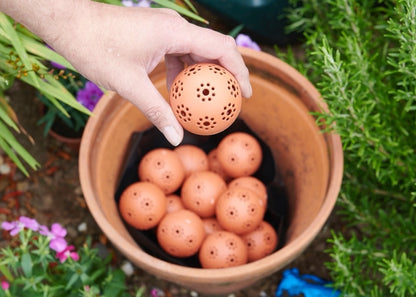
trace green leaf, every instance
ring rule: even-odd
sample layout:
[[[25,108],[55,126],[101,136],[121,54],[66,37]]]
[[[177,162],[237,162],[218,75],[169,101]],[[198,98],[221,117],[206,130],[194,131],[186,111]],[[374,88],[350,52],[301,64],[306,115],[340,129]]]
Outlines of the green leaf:
[[[33,169],[37,169],[40,165],[31,155],[17,140],[14,136],[1,121],[0,124],[0,146],[13,161],[23,173],[27,176],[29,175],[23,164],[22,164],[17,155],[21,156],[26,163]]]
[[[69,280],[67,284],[65,289],[68,290],[77,282],[78,279],[79,281],[80,277],[77,273],[73,273],[73,274]]]
[[[95,0],[93,1],[100,2],[110,4],[120,6],[122,5],[120,0]]]
[[[0,97],[0,120],[1,120],[6,124],[12,128],[16,131],[19,131],[19,129],[15,122],[14,121],[9,115],[9,110],[10,112],[11,108],[7,103],[7,102]]]
[[[5,278],[6,278],[8,282],[12,282],[14,279],[13,275],[11,273],[7,267],[3,264],[0,264],[0,271]]]
[[[239,34],[244,27],[244,24],[241,24],[237,26],[231,30],[228,34],[229,35],[233,37],[234,38]]]
[[[0,26],[4,31],[7,36],[8,36],[13,47],[27,70],[31,70],[32,66],[28,54],[25,49],[25,48],[20,39],[15,29],[14,29],[10,19],[3,13],[0,12]],[[33,80],[35,82],[37,82],[36,78],[36,74],[33,72],[29,71],[28,74]],[[34,86],[38,88],[41,87],[37,84]]]
[[[104,296],[120,296],[121,293],[126,290],[125,281],[125,277],[124,273],[120,270],[117,269],[110,272],[111,276],[111,280],[105,285],[103,293],[104,293]]]
[[[30,253],[26,253],[22,255],[21,265],[24,275],[29,278],[32,276],[32,261]]]
[[[164,7],[172,9],[183,15],[187,16],[195,20],[199,21],[203,23],[208,24],[208,21],[198,15],[187,9],[175,3],[168,0],[154,0],[152,1]]]
[[[56,52],[46,46],[45,44],[26,36],[22,34],[20,36],[23,45],[26,49],[29,52],[40,57],[40,58],[58,63],[66,67],[66,68],[76,72],[75,68],[64,58]]]
[[[198,11],[197,10],[190,0],[184,0],[184,1],[186,4],[191,10],[193,12],[196,14],[198,14]]]
[[[47,76],[47,81],[44,79],[40,79],[39,77],[35,77],[36,82],[33,81],[31,77],[21,77],[21,80],[30,85],[34,86],[39,85],[39,90],[46,96],[54,102],[55,106],[65,114],[69,114],[65,110],[56,103],[55,99],[50,98],[55,98],[63,102],[77,110],[78,110],[86,114],[91,115],[91,113],[88,109],[78,102],[76,100],[74,96],[69,92],[67,90],[61,83],[50,76]]]

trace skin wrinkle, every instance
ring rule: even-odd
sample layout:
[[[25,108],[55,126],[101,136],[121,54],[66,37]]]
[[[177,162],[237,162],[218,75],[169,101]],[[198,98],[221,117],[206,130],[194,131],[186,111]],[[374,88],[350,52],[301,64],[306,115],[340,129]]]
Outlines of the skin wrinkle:
[[[151,107],[145,110],[143,110],[144,115],[151,121],[158,121],[163,122],[167,120],[166,116],[161,111],[159,107],[160,106],[151,106]]]

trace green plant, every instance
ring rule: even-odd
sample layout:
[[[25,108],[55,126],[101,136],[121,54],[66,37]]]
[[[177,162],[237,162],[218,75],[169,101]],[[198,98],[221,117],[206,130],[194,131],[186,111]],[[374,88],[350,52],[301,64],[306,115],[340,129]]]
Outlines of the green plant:
[[[300,61],[293,58],[289,60],[316,85],[329,106],[330,113],[318,115],[318,120],[324,119],[328,126],[341,136],[345,155],[345,175],[339,199],[340,212],[346,222],[345,232],[334,232],[330,240],[331,248],[327,251],[333,259],[327,264],[337,288],[341,289],[343,296],[416,296],[416,160],[415,156],[416,140],[416,2],[412,0],[383,1],[371,0],[311,0],[307,1],[292,1],[294,5],[289,14],[291,24],[289,29],[304,31],[306,60]]]
[[[63,107],[70,117],[67,116],[58,109],[46,96],[39,92],[38,92],[37,97],[42,104],[44,114],[37,123],[44,125],[44,135],[47,135],[50,129],[52,129],[62,135],[69,137],[81,137],[83,129],[88,119],[89,114],[80,111],[68,105],[63,105]],[[74,74],[66,69],[62,69],[61,65],[55,65],[60,68],[51,70],[52,73],[56,73],[55,77],[76,99],[80,103],[87,109],[92,112],[96,104],[97,104],[103,93],[101,89],[81,75],[77,73]]]
[[[56,79],[48,66],[49,61],[53,61],[64,66],[70,71],[76,72],[74,68],[62,57],[46,46],[41,39],[0,11],[0,148],[4,150],[23,173],[29,175],[26,165],[35,170],[41,166],[31,155],[29,151],[20,144],[15,135],[22,132],[17,116],[6,99],[5,91],[13,85],[16,78],[37,89],[47,102],[66,117],[70,118],[73,110],[75,114],[83,113],[89,115],[90,111],[77,102],[75,98],[62,82]],[[204,23],[208,22],[196,14],[195,8],[188,0],[184,1],[186,5],[178,5],[172,0],[156,0],[152,6],[159,6],[173,9],[182,14],[197,21]],[[121,5],[121,0],[96,0],[114,5]]]
[[[87,297],[106,296],[123,297],[131,296],[127,291],[124,274],[121,270],[113,268],[110,263],[111,256],[104,259],[98,255],[98,249],[92,248],[89,240],[76,252],[75,247],[66,243],[66,229],[56,223],[49,228],[41,225],[35,220],[27,217],[21,217],[16,221],[2,223],[2,228],[9,232],[13,237],[9,246],[0,250],[0,272],[3,277],[0,290],[0,296],[4,297],[17,296],[39,296],[61,297],[82,296]],[[135,296],[139,297],[143,296],[143,290],[139,289]]]

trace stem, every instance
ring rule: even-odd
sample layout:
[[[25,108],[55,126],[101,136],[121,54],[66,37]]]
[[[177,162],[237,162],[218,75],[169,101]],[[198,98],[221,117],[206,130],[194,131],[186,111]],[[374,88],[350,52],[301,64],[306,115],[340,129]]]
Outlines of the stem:
[[[344,172],[345,176],[353,183],[357,185],[358,187],[369,190],[373,193],[377,195],[389,197],[402,201],[408,201],[407,197],[400,193],[395,192],[391,192],[384,190],[368,186],[367,184],[360,183],[356,177],[347,172]]]
[[[14,278],[9,269],[4,265],[0,265],[0,271],[6,278],[9,283],[10,281],[10,283],[14,281]]]

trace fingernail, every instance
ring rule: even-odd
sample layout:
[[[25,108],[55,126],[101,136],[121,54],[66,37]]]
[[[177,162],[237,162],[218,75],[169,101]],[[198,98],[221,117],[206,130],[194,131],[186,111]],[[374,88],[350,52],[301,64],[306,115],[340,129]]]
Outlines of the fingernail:
[[[181,135],[175,128],[171,126],[167,126],[167,127],[162,128],[162,132],[166,138],[172,145],[176,146],[180,144],[182,140],[182,136]]]

